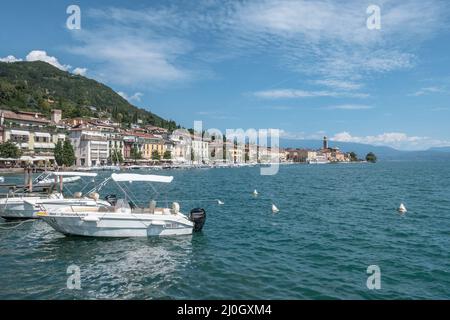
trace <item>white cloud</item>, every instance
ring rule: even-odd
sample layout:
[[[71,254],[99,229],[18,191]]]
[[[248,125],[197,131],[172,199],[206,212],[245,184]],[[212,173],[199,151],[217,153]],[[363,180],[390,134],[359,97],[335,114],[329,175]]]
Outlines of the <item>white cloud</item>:
[[[180,6],[153,6],[136,10],[106,7],[87,11],[86,16],[93,20],[94,29],[85,29],[75,35],[80,45],[70,48],[71,52],[90,58],[100,66],[90,72],[96,76],[118,84],[151,86],[182,82],[195,78],[206,63],[243,56],[263,54],[275,58],[283,69],[324,78],[320,84],[338,90],[357,90],[362,87],[361,79],[383,73],[413,67],[417,61],[415,52],[423,41],[432,37],[435,31],[442,26],[448,10],[444,2],[436,0],[407,0],[403,1],[383,0],[378,3],[382,8],[382,30],[367,30],[366,24],[368,4],[359,0],[339,1],[320,0],[314,1],[299,0],[293,1],[277,0],[245,1],[240,2],[209,0],[192,3],[187,2]],[[209,70],[201,70],[202,77]]]
[[[11,55],[6,56],[8,57],[0,58],[0,62],[2,62],[10,63],[19,62],[23,60],[19,58],[16,58],[16,57],[12,55]]]
[[[131,102],[135,101],[136,102],[140,102],[143,95],[143,93],[139,92],[137,92],[130,96],[129,97],[126,93],[119,91],[118,94],[128,101]]]
[[[373,109],[374,107],[369,105],[365,105],[349,104],[345,104],[343,105],[337,105],[328,107],[325,109],[336,110],[364,110]]]
[[[257,2],[245,2],[237,7],[236,16],[229,25],[233,26],[237,45],[243,48],[250,44],[264,50],[278,51],[285,65],[291,69],[302,73],[325,76],[334,79],[358,79],[400,69],[410,68],[416,63],[415,50],[423,40],[430,38],[441,27],[448,9],[444,2],[436,0],[414,1],[416,0],[396,1],[387,0],[377,3],[381,6],[382,24],[381,30],[368,30],[366,24],[368,3],[357,0],[344,2],[323,0],[313,1],[286,1],[266,0]]]
[[[300,98],[323,97],[338,97],[361,98],[367,98],[369,94],[361,93],[340,92],[332,91],[310,91],[295,89],[276,89],[272,90],[269,90],[254,92],[253,95],[259,98],[266,99],[287,99]]]
[[[86,68],[80,68],[78,67],[73,70],[73,74],[83,76],[87,75],[86,74],[88,69]]]
[[[181,66],[178,60],[183,58],[191,49],[191,45],[189,41],[166,34],[156,34],[153,30],[145,28],[145,25],[134,26],[124,26],[118,23],[111,22],[105,22],[100,28],[92,30],[83,30],[75,35],[79,45],[67,49],[70,53],[80,55],[96,63],[98,67],[89,73],[101,81],[142,89],[158,87],[190,80],[195,72]]]
[[[443,88],[439,87],[424,87],[412,94],[410,95],[413,96],[421,96],[434,93],[444,93],[447,91]]]
[[[424,150],[432,147],[449,145],[450,142],[427,137],[415,136],[408,136],[406,133],[394,132],[383,133],[378,135],[364,136],[354,136],[345,131],[340,133],[335,134],[330,140],[334,141],[358,143],[380,146],[389,146],[401,150]]]
[[[72,67],[68,65],[64,65],[60,64],[57,58],[52,56],[47,55],[47,51],[37,50],[32,50],[26,57],[26,61],[41,61],[46,62],[52,65],[61,70],[66,71]]]
[[[361,88],[362,86],[363,85],[359,83],[342,80],[330,79],[327,79],[323,80],[319,80],[311,81],[314,83],[319,85],[323,85],[334,89],[348,90],[349,91],[353,90],[357,90]]]

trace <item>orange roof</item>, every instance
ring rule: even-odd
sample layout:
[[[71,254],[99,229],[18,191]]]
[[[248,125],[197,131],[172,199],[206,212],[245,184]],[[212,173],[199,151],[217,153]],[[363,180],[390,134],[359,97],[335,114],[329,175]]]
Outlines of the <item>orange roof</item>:
[[[0,110],[0,114],[6,119],[34,122],[43,123],[50,123],[51,121],[43,117],[42,118],[42,114],[38,113],[28,112],[19,112],[17,113],[12,111],[4,110]]]

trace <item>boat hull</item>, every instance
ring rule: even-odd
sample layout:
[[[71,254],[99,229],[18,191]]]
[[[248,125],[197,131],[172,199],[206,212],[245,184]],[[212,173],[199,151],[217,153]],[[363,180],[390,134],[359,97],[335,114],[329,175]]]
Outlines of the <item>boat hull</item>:
[[[13,219],[38,219],[37,213],[38,211],[33,206],[28,203],[26,203],[23,199],[19,198],[17,199],[11,198],[9,199],[4,199],[0,200],[0,217],[10,220]],[[41,198],[34,198],[30,201],[36,201]]]
[[[193,223],[186,219],[183,220],[176,216],[172,217],[166,217],[155,215],[142,215],[142,217],[138,217],[139,215],[113,213],[99,214],[95,215],[89,214],[75,214],[71,216],[66,215],[50,214],[41,218],[57,231],[67,236],[103,237],[114,238],[149,237],[156,237],[188,235],[193,234]]]
[[[97,201],[90,199],[65,199],[59,196],[52,196],[56,198],[26,197],[18,198],[0,199],[0,217],[8,220],[15,219],[39,219],[38,213],[42,211],[55,210],[68,206],[92,206],[92,207],[100,205],[106,206],[110,205],[105,201],[101,200]]]

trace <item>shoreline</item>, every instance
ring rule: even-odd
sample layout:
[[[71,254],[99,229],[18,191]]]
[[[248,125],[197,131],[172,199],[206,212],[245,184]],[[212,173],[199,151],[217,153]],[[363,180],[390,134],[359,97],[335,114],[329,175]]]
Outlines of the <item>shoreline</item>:
[[[233,168],[254,167],[275,165],[276,163],[239,163],[235,164],[194,164],[150,165],[132,165],[126,166],[122,165],[118,166],[88,167],[76,167],[58,168],[64,171],[73,171],[77,172],[96,171],[124,171],[145,169],[162,170],[171,170],[178,169],[182,170],[201,169],[210,169]],[[368,162],[366,161],[355,161],[353,162],[340,162],[318,163],[294,162],[282,162],[276,164],[283,166],[288,165],[305,165],[314,166],[329,165],[352,164],[363,164]],[[26,168],[0,168],[0,175],[17,174],[24,173]],[[52,172],[56,171],[55,168],[35,168],[33,172]]]

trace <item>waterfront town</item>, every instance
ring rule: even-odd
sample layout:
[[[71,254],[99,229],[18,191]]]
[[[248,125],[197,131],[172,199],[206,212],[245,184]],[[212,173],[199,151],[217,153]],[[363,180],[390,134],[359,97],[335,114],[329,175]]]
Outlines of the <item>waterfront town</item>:
[[[55,148],[66,141],[72,146],[74,158],[73,166],[84,169],[111,166],[163,165],[170,166],[198,166],[251,164],[276,162],[287,163],[305,163],[316,164],[354,161],[351,154],[329,146],[327,138],[325,136],[321,148],[316,150],[288,148],[284,149],[259,146],[248,142],[240,143],[223,138],[217,139],[200,134],[201,139],[196,139],[193,130],[178,130],[171,132],[164,128],[138,123],[125,127],[109,118],[63,118],[61,110],[53,109],[49,118],[40,113],[21,111],[0,110],[0,144],[13,143],[20,151],[20,156],[16,158],[6,157],[0,154],[0,167],[23,167],[29,165],[50,168],[58,165]]]

